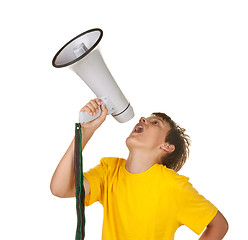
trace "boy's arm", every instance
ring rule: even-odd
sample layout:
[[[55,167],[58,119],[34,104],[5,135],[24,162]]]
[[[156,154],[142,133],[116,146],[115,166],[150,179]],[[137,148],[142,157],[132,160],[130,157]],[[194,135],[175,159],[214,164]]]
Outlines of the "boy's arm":
[[[52,194],[58,197],[64,198],[71,197],[75,197],[75,178],[74,163],[74,159],[75,137],[71,143],[66,152],[59,163],[53,175],[51,180],[50,187]],[[97,128],[105,121],[108,110],[103,103],[102,105],[99,99],[92,100],[81,109],[81,111],[86,111],[90,114],[91,112],[93,116],[95,114],[98,112],[98,105],[101,105],[102,112],[100,116],[94,120],[85,124],[81,124],[82,138],[82,151],[87,143],[90,139]],[[85,195],[88,195],[90,192],[90,187],[89,183],[85,177],[83,177],[83,183],[85,190]]]
[[[228,230],[228,223],[223,215],[218,211],[216,215],[208,225],[207,227],[199,239],[200,240],[220,240],[224,237]]]

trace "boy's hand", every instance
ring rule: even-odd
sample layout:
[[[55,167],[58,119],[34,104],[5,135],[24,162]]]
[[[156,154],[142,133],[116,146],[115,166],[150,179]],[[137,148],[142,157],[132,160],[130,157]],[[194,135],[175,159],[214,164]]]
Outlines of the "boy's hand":
[[[81,127],[85,128],[89,128],[93,130],[95,130],[100,127],[101,124],[105,121],[108,111],[108,110],[103,103],[101,105],[101,100],[97,98],[95,99],[93,99],[84,106],[80,111],[87,111],[90,115],[94,116],[99,112],[98,107],[99,105],[101,108],[101,115],[97,118],[91,121],[84,124],[81,124]]]

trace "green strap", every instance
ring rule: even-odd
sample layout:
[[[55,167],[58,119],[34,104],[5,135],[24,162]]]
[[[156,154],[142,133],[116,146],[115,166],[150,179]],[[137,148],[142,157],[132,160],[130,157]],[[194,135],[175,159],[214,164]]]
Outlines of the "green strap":
[[[77,240],[83,240],[85,236],[85,208],[84,204],[85,196],[85,192],[83,184],[83,173],[82,154],[82,150],[81,143],[82,139],[81,132],[81,124],[76,122],[75,127],[75,150],[74,154],[75,160],[74,158],[75,172],[75,178],[76,198],[77,222],[76,239]]]

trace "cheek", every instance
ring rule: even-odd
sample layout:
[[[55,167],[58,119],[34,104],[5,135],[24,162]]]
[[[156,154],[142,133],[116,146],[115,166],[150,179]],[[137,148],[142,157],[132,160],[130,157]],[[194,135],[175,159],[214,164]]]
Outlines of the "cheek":
[[[153,131],[155,132],[151,132],[145,136],[144,137],[144,141],[151,146],[157,147],[158,146],[165,142],[165,136],[163,133],[162,135],[160,131]]]

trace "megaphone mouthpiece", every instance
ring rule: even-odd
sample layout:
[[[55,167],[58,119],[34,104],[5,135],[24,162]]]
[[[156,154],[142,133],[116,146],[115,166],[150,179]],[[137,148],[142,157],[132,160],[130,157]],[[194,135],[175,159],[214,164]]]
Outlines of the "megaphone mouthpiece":
[[[53,59],[52,63],[54,67],[58,68],[70,66],[86,56],[88,54],[94,49],[95,49],[101,40],[103,35],[103,31],[99,28],[95,28],[82,33],[77,36],[64,45],[56,54]],[[78,49],[79,51],[76,50]]]

